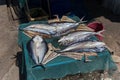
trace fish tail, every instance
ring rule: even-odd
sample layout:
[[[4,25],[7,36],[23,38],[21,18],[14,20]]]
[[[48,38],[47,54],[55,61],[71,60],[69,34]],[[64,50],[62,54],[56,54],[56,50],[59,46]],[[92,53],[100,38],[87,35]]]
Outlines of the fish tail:
[[[45,72],[46,68],[44,65],[44,64],[41,63],[32,67],[33,68],[40,66],[44,69]]]
[[[86,22],[88,21],[84,21],[85,16],[84,16],[80,19],[79,24]]]
[[[95,34],[100,36],[103,37],[104,37],[104,35],[100,34],[106,30],[102,30],[100,31],[99,31]]]
[[[82,20],[86,17],[84,16],[80,19],[80,21],[84,21]]]
[[[56,14],[52,16],[55,16],[57,20],[61,20],[59,19],[59,15]]]

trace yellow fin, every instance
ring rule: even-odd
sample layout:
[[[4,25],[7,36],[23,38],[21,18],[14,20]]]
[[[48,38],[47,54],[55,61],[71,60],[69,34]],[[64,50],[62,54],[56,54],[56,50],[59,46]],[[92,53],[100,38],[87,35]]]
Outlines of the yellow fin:
[[[59,22],[60,22],[60,20],[58,16],[59,15],[54,15],[56,18],[48,20],[48,23]]]
[[[80,31],[78,30],[85,31],[94,31],[94,30],[88,27],[84,24],[80,24],[76,30]]]
[[[61,21],[73,22],[77,22],[76,21],[66,16],[62,16]]]

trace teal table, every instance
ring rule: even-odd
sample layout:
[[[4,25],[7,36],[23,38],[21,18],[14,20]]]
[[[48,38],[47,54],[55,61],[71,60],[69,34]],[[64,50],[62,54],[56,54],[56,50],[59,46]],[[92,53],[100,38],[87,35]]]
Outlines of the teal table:
[[[52,79],[56,79],[61,78],[67,75],[72,74],[82,73],[86,73],[98,70],[107,70],[111,69],[115,70],[116,69],[116,65],[115,64],[112,60],[111,56],[108,50],[105,50],[105,51],[101,53],[96,53],[99,55],[97,56],[93,56],[87,57],[91,60],[93,61],[89,62],[84,62],[84,58],[83,56],[82,60],[75,60],[71,58],[67,57],[60,56],[54,59],[46,64],[45,65],[46,69],[45,72],[41,66],[40,66],[33,68],[31,68],[35,65],[33,61],[29,55],[27,48],[27,43],[30,39],[29,37],[25,35],[22,31],[19,31],[18,36],[18,43],[19,45],[22,49],[23,56],[22,57],[22,68],[21,73],[25,75],[26,80],[35,80]],[[36,21],[38,22],[33,22],[22,24],[18,27],[21,28],[22,28],[26,27],[31,24],[40,23],[48,23],[45,21]],[[58,38],[51,38],[53,39],[49,39],[45,40],[49,43],[52,43],[55,47],[59,47],[57,41]],[[94,36],[93,39],[96,39]]]

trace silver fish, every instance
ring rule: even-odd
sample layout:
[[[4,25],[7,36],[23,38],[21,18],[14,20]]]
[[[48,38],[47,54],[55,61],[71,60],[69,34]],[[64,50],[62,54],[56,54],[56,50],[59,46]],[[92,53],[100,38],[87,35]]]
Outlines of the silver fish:
[[[73,44],[77,42],[81,42],[85,41],[90,40],[90,38],[94,35],[98,35],[102,36],[101,33],[102,32],[104,31],[95,32],[85,31],[76,31],[78,32],[74,32],[69,34],[65,36],[64,36],[58,40],[59,43],[66,46]]]
[[[87,42],[77,43],[71,45],[62,50],[58,51],[55,52],[102,52],[105,48],[105,43],[97,41],[96,42],[88,41]],[[96,49],[97,49],[97,50],[96,51]]]
[[[23,30],[37,32],[42,33],[50,35],[52,35],[56,33],[56,28],[47,24],[33,24],[29,26],[22,29]]]
[[[85,22],[87,21],[82,21],[82,20],[81,18],[80,22],[62,22],[56,23],[58,22],[47,24],[33,24],[25,28],[19,30],[28,30],[29,31],[38,32],[50,35],[53,37],[59,36],[69,33],[71,29],[75,28],[81,23]]]
[[[45,34],[50,35],[53,37],[61,36],[62,35],[66,34],[70,32],[70,29],[74,28],[69,26],[64,27],[60,26],[54,26],[47,24],[35,24],[31,25],[25,28],[19,30],[30,31],[37,32]]]
[[[86,22],[88,21],[83,21],[83,20],[85,16],[83,16],[80,20],[79,22],[66,22],[68,21],[61,22],[63,21],[59,22],[53,22],[49,24],[49,25],[57,27],[59,26],[60,27],[75,27],[82,23]]]
[[[52,37],[60,36],[69,33],[71,29],[75,28],[76,26],[70,26],[69,24],[74,24],[74,23],[67,23],[67,24],[64,23],[60,23],[60,24],[66,24],[61,26],[49,25],[49,24],[34,24],[29,26],[25,28],[23,28],[24,31],[33,31],[34,32],[44,33],[44,34],[51,35]],[[65,26],[66,25],[66,26]]]
[[[56,28],[57,32],[55,36],[59,36],[67,34],[72,31],[69,30],[77,28],[79,25],[80,24],[85,22],[87,21],[83,21],[83,18],[85,17],[81,18],[79,22],[54,22],[49,24],[49,25],[57,27]]]
[[[44,57],[48,50],[48,48],[47,44],[43,39],[42,37],[37,35],[37,36],[34,37],[28,44],[28,49],[31,56],[34,61],[37,65],[41,65]]]

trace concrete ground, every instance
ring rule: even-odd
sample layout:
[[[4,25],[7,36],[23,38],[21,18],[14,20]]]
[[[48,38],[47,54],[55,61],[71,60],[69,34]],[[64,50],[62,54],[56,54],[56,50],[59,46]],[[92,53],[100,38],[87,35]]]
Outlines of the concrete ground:
[[[20,51],[21,51],[18,46],[17,41],[17,36],[18,30],[17,32],[18,23],[17,25],[16,21],[9,21],[12,19],[9,19],[8,14],[7,7],[5,3],[5,0],[0,0],[0,27],[1,25],[0,30],[0,80],[19,80],[19,71],[18,66],[17,68],[15,61],[16,63],[16,58],[14,58],[16,54]],[[96,20],[102,22],[105,27],[104,38],[104,42],[113,50],[116,55],[120,56],[120,36],[119,38],[120,32],[120,17],[112,14],[111,12],[107,10],[100,6],[97,6],[95,9],[95,4],[93,4],[91,0],[90,0],[89,4],[87,4],[88,2],[86,3],[87,7],[88,10],[90,15]],[[119,63],[116,65],[120,65]]]
[[[19,76],[18,71],[19,73],[18,67],[15,66],[15,63],[16,59],[14,57],[19,50],[17,43],[17,26],[12,25],[9,20],[8,16],[7,7],[5,3],[5,0],[0,0],[0,33],[1,31],[0,36],[0,80],[19,80]],[[10,73],[11,74],[6,74],[6,73]]]

